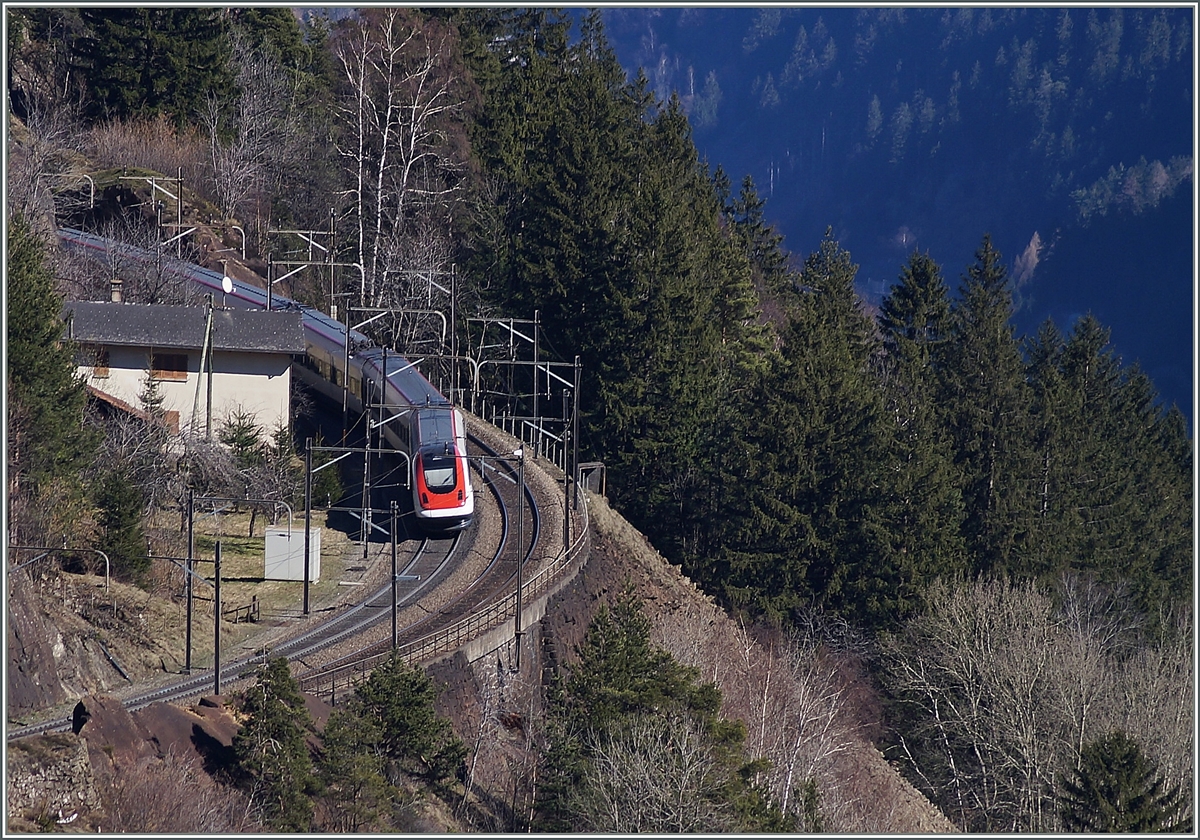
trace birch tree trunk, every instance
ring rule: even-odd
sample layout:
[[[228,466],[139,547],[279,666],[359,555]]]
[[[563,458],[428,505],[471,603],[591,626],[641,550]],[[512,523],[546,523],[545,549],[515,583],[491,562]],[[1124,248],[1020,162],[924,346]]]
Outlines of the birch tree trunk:
[[[355,214],[355,259],[363,267],[358,297],[364,306],[427,308],[432,276],[449,270],[451,206],[466,159],[465,147],[454,139],[463,133],[461,74],[452,64],[451,33],[438,22],[423,20],[411,10],[382,9],[365,11],[334,46],[347,91],[339,111],[343,132],[337,151],[345,163],[346,197]]]

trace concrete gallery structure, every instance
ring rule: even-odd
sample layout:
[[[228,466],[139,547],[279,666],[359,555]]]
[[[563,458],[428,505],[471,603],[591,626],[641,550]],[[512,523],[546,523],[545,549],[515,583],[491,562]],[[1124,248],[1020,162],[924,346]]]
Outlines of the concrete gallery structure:
[[[143,414],[142,396],[151,380],[160,398],[165,421],[176,431],[181,429],[200,436],[215,434],[222,421],[233,412],[247,412],[266,433],[290,422],[290,366],[294,357],[306,351],[300,312],[270,311],[198,306],[149,305],[112,302],[72,301],[65,304],[66,337],[78,346],[77,369],[95,396],[131,413]]]

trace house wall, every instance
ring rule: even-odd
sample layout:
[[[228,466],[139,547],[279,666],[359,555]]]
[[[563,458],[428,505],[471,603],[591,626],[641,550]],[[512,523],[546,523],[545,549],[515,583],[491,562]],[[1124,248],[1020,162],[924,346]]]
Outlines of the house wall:
[[[256,353],[236,353],[217,351],[213,354],[212,396],[212,427],[215,433],[229,414],[239,409],[249,412],[268,437],[278,424],[290,423],[290,356],[282,354]],[[96,376],[92,365],[78,366],[78,372],[95,388],[136,408],[141,408],[140,396],[143,392],[150,359],[146,348],[108,347],[108,376]],[[207,417],[207,373],[202,377],[199,372],[200,350],[187,351],[171,348],[162,352],[188,354],[186,379],[157,378],[158,391],[163,398],[162,408],[166,411],[178,411],[181,429],[187,429],[191,422],[193,406],[197,409],[196,431],[203,433]]]

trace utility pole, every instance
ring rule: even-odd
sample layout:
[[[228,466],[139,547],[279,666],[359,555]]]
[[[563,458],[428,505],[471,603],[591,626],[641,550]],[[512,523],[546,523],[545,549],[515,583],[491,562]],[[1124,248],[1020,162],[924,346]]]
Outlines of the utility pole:
[[[310,435],[306,438],[305,451],[305,526],[304,551],[303,602],[302,613],[305,617],[309,614],[310,560],[311,520],[312,463],[312,439]]]
[[[371,475],[371,399],[374,389],[374,380],[369,379],[364,368],[362,383],[364,402],[363,406],[364,430],[364,465],[362,495],[362,505],[361,528],[364,561],[368,560],[368,550],[372,524]],[[386,350],[384,360],[386,370]]]
[[[534,317],[533,362],[532,373],[533,377],[532,400],[532,415],[535,424],[534,441],[534,458],[541,455],[541,439],[542,424],[538,410],[539,398],[538,376],[540,317],[540,310],[535,310]],[[523,440],[523,434],[517,436]]]
[[[398,503],[393,499],[390,504],[391,524],[391,551],[392,581],[391,585],[392,597],[392,651],[398,650],[398,599],[397,584],[401,581],[420,581],[420,575],[404,575],[398,574],[397,561],[398,521]]]
[[[451,302],[450,325],[451,389],[450,399],[457,404],[461,404],[462,400],[454,395],[459,391],[457,355],[457,337],[456,314],[457,288],[457,279],[456,266],[451,264]]]
[[[192,664],[192,630],[193,602],[192,575],[194,571],[194,490],[189,486],[188,491],[188,511],[187,522],[188,532],[186,586],[185,600],[186,604],[185,655],[185,673],[191,674]]]
[[[392,606],[391,615],[392,649],[394,652],[398,648],[397,603],[398,598],[397,591],[397,527],[398,523],[397,502],[393,499],[390,504],[391,522],[391,584]]]
[[[516,453],[519,457],[519,479],[518,486],[519,490],[517,512],[517,579],[515,629],[516,651],[515,659],[516,669],[519,673],[522,634],[522,603],[524,546],[523,541],[523,515],[525,488],[524,479],[524,469],[525,459],[524,443]]]
[[[206,407],[206,440],[211,441],[212,437],[212,410],[213,388],[213,374],[214,342],[211,335],[214,303],[211,293],[208,297],[208,319],[206,330],[207,374]]]
[[[343,382],[342,443],[346,445],[348,430],[348,416],[349,408],[348,404],[349,392],[349,368],[351,337],[352,328],[350,320],[351,314],[349,305],[347,305],[345,330],[344,353],[344,367],[342,373]]]
[[[217,540],[215,544],[214,561],[215,565],[214,580],[214,694],[220,697],[221,689],[220,652],[220,635],[221,609],[220,592],[221,570],[221,541]]]
[[[563,416],[564,430],[563,447],[564,469],[564,504],[563,543],[564,557],[570,546],[570,475],[567,449],[570,442],[570,433],[568,415],[568,407],[569,389],[563,389]]]
[[[578,510],[579,505],[578,474],[579,454],[578,449],[579,401],[581,373],[580,356],[576,355],[574,361],[574,384],[571,418],[572,470],[571,476],[574,489],[573,509]]]
[[[329,232],[330,240],[330,246],[328,252],[329,283],[330,297],[330,316],[336,320],[336,310],[334,302],[335,278],[336,228],[336,211],[331,206],[329,220],[330,228]]]

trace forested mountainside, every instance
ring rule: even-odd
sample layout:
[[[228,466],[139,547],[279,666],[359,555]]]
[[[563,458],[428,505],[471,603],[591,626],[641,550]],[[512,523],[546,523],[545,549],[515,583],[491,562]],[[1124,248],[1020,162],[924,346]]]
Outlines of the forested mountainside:
[[[276,9],[95,9],[10,9],[9,315],[9,533],[32,545],[60,539],[112,547],[119,575],[140,576],[127,540],[140,515],[170,504],[170,489],[134,480],[155,453],[121,448],[104,428],[81,427],[82,395],[64,355],[53,355],[57,306],[46,294],[107,298],[109,280],[42,269],[37,233],[56,221],[153,242],[174,220],[169,206],[142,203],[122,178],[177,177],[209,224],[241,233],[249,261],[284,260],[303,240],[270,231],[334,231],[338,258],[359,272],[293,279],[291,296],[324,309],[346,291],[362,305],[425,308],[423,276],[455,273],[459,312],[533,318],[557,354],[583,358],[581,457],[605,463],[609,499],[653,544],[731,612],[790,631],[815,621],[853,628],[872,642],[877,677],[889,693],[891,729],[880,737],[962,829],[1055,830],[1068,823],[1070,774],[1116,761],[1110,730],[1130,734],[1172,786],[1191,780],[1192,444],[1181,412],[1164,407],[1149,376],[1111,352],[1108,329],[1094,318],[1044,326],[1031,341],[1018,341],[1013,327],[1014,263],[983,229],[972,261],[942,266],[936,254],[912,252],[894,266],[897,282],[878,308],[866,308],[855,289],[856,260],[831,231],[794,254],[783,249],[754,180],[701,164],[682,101],[658,99],[647,77],[626,77],[595,13],[576,30],[554,9],[366,10],[332,21]],[[288,440],[279,439],[215,480],[243,481],[251,466],[287,461]],[[125,286],[134,301],[167,302],[178,292],[145,276]],[[1193,806],[1186,786],[1182,811],[1165,800],[1155,813],[1167,824]],[[963,698],[961,719],[940,714],[937,697]],[[712,699],[683,693],[680,702],[700,715]],[[1079,659],[1066,666],[1056,652],[1069,642]],[[1009,677],[1000,664],[1034,668]]]
[[[1192,312],[1179,304],[1193,289],[1194,17],[1190,9],[1161,7],[919,7],[870,8],[801,6],[794,7],[604,8],[609,37],[625,69],[644,67],[656,94],[665,99],[676,89],[689,114],[701,156],[732,171],[752,173],[768,203],[766,217],[800,249],[831,225],[860,266],[857,289],[876,304],[896,279],[896,265],[916,248],[957,269],[969,262],[980,231],[987,230],[1014,266],[1017,333],[1031,335],[1050,316],[1064,327],[1089,310],[1110,327],[1121,356],[1139,360],[1164,395],[1190,416],[1192,397]]]

